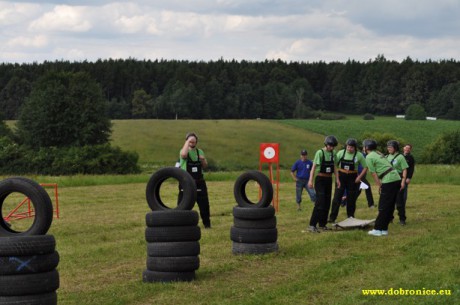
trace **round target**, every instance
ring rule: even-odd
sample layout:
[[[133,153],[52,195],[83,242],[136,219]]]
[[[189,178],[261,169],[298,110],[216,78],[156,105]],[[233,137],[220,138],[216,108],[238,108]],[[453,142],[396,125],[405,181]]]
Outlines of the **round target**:
[[[266,148],[265,148],[263,152],[264,156],[268,159],[273,159],[275,157],[276,153],[273,147],[268,147]]]
[[[274,163],[278,162],[279,156],[279,144],[277,143],[261,143],[260,146],[260,161],[263,162],[270,163]]]

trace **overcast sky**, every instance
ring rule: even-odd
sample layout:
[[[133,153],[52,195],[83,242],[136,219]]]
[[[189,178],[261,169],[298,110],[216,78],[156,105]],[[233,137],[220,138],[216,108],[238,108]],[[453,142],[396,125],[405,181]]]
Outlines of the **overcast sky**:
[[[460,60],[460,0],[454,0],[168,0],[100,1],[96,0],[64,1],[51,1],[0,1],[0,62],[23,63],[63,60],[75,61],[125,58],[146,59],[171,59],[197,61],[206,61],[218,59],[260,61],[267,59],[310,62],[324,61],[371,60],[382,54],[388,59],[400,61],[408,57],[419,61],[446,59]]]

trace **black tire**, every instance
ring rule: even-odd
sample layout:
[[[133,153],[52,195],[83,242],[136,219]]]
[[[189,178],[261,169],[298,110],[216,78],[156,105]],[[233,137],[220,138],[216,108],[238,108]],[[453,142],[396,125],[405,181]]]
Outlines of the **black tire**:
[[[273,187],[271,182],[267,176],[261,172],[253,170],[254,171],[248,171],[239,176],[236,181],[234,185],[234,196],[237,203],[240,207],[266,207],[270,205],[272,201],[273,197]],[[252,180],[257,182],[261,188],[262,196],[258,202],[253,202],[248,199],[246,192],[246,187],[247,183]]]
[[[165,227],[147,227],[145,231],[145,237],[147,242],[167,242],[190,241],[198,241],[201,237],[201,231],[200,227],[196,226],[169,226]]]
[[[0,256],[0,275],[7,275],[24,274],[39,273],[51,271],[57,267],[59,262],[59,255],[57,251],[50,254],[27,256]]]
[[[187,272],[163,272],[147,270],[143,270],[143,282],[168,282],[187,281],[191,281],[195,279],[195,271]]]
[[[171,226],[194,226],[198,225],[199,220],[199,216],[197,211],[191,210],[163,210],[159,211],[152,211],[146,214],[146,224],[148,227]]]
[[[236,206],[233,209],[233,216],[237,218],[243,219],[254,220],[267,219],[273,217],[275,214],[275,210],[273,206],[269,206],[265,208],[247,208]]]
[[[279,248],[277,242],[269,243],[243,243],[233,242],[232,245],[232,253],[235,254],[264,254],[268,253],[277,252]]]
[[[59,287],[59,275],[57,270],[53,270],[48,272],[29,274],[13,275],[8,275],[0,276],[0,296],[16,296],[38,294],[42,294],[56,291]]]
[[[152,175],[149,180],[146,189],[146,196],[147,202],[151,210],[166,210],[171,209],[163,203],[160,197],[160,189],[163,182],[169,178],[176,178],[183,189],[183,196],[175,209],[180,210],[192,210],[196,200],[196,185],[194,180],[189,173],[181,169],[173,167],[167,167],[159,170]]]
[[[55,291],[50,293],[32,295],[16,296],[0,296],[0,305],[53,305],[57,304],[57,295]]]
[[[0,182],[0,236],[41,235],[46,234],[53,220],[53,209],[51,200],[49,196],[40,185],[29,179],[15,177],[17,178],[8,178]],[[33,206],[35,214],[33,224],[25,231],[21,232],[13,230],[4,220],[2,213],[4,201],[8,195],[13,193],[19,193],[30,199]]]
[[[246,219],[242,219],[235,217],[234,218],[234,226],[238,228],[257,229],[269,229],[276,228],[276,216],[272,216],[274,217],[263,219],[252,220]]]
[[[231,228],[231,240],[235,242],[244,243],[271,243],[277,241],[277,228],[271,229],[247,229],[237,228],[233,226]]]
[[[184,242],[155,242],[147,243],[147,256],[163,257],[167,257],[174,256],[172,257],[191,256],[195,256],[200,254],[200,243],[197,241],[188,241]]]
[[[0,237],[0,256],[26,256],[48,254],[55,252],[56,243],[55,239],[53,235],[37,235],[35,236],[22,236],[4,237]]]
[[[199,269],[200,263],[199,256],[193,256],[171,257],[156,257],[149,256],[147,259],[147,269],[152,271],[171,272],[185,272],[194,271]]]

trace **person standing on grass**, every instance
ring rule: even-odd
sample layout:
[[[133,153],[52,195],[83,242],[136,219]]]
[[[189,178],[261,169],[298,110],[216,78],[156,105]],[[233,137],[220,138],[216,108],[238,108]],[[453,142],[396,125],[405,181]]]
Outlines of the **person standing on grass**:
[[[335,190],[334,198],[332,202],[332,207],[329,219],[329,223],[334,223],[338,215],[342,200],[346,190],[346,200],[347,218],[354,218],[356,208],[356,204],[361,178],[367,173],[367,165],[364,157],[358,150],[356,139],[351,138],[346,141],[346,148],[341,150],[337,154],[337,164],[340,183]],[[364,168],[358,175],[358,167],[360,165]]]
[[[395,204],[398,211],[400,221],[399,223],[404,226],[406,223],[405,207],[403,207],[404,201],[403,199],[405,186],[407,175],[407,169],[409,166],[406,161],[405,157],[399,152],[399,142],[394,140],[387,141],[387,147],[388,153],[387,158],[395,169],[396,169],[402,180],[401,183],[401,190],[398,194]]]
[[[318,233],[320,232],[316,226],[319,224],[319,228],[323,230],[328,230],[327,225],[327,219],[331,203],[332,185],[332,175],[335,175],[337,187],[340,187],[340,182],[337,173],[336,158],[334,148],[339,144],[335,136],[330,135],[326,137],[324,143],[325,147],[317,151],[315,155],[308,183],[308,188],[313,188],[313,180],[315,181],[314,186],[316,194],[316,200],[310,220],[308,230],[311,232]]]
[[[312,161],[307,159],[308,153],[305,149],[300,152],[300,158],[295,162],[291,168],[291,173],[290,173],[292,177],[296,183],[296,202],[298,206],[298,211],[302,210],[301,209],[302,194],[304,187],[307,192],[312,202],[316,202],[316,194],[314,188],[308,188],[308,182],[310,177],[310,173],[313,163]]]
[[[192,132],[186,134],[184,145],[180,151],[180,159],[179,164],[180,168],[187,171],[192,176],[195,181],[197,189],[197,201],[202,221],[205,228],[211,228],[210,213],[210,208],[206,183],[203,175],[203,171],[208,165],[203,151],[197,147],[198,138],[196,134]],[[180,191],[179,196],[183,195]]]
[[[365,190],[366,197],[369,209],[370,208],[374,208],[374,200],[370,183],[369,182],[367,179],[367,173],[361,177],[361,182],[368,186],[367,187]],[[360,174],[363,169],[363,168],[360,164],[358,167],[358,174]],[[358,198],[361,193],[362,189],[360,188],[358,192]],[[363,151],[362,153],[365,158],[366,156],[366,155]]]
[[[406,215],[406,207],[407,197],[408,187],[412,179],[415,168],[415,160],[411,153],[412,148],[412,144],[406,144],[403,148],[403,153],[405,158],[408,165],[407,172],[405,187],[403,191],[403,194],[401,202],[398,211],[400,215],[400,222],[401,220],[401,214],[404,215],[404,223],[405,225]]]
[[[374,229],[368,232],[369,235],[376,236],[384,236],[388,235],[388,227],[393,217],[393,213],[395,208],[395,202],[399,192],[402,189],[401,184],[403,183],[398,173],[384,155],[377,151],[377,142],[372,139],[367,139],[363,141],[363,147],[367,155],[366,158],[366,162],[368,169],[372,176],[379,191],[378,215],[375,224]]]

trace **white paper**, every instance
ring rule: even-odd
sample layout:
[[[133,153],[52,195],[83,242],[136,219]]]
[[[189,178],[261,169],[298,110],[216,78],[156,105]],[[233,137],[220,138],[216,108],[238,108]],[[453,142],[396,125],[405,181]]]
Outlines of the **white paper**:
[[[366,184],[362,182],[361,183],[359,188],[365,190],[369,188],[370,187]]]

